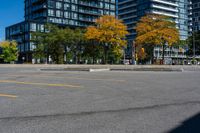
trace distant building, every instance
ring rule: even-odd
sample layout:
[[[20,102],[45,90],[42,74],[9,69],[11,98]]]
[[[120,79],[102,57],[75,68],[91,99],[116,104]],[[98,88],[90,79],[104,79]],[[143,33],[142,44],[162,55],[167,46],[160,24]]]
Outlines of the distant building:
[[[142,17],[149,13],[166,15],[167,16],[171,17],[173,21],[177,24],[177,28],[179,29],[180,37],[181,40],[185,40],[188,38],[189,34],[189,30],[188,23],[189,19],[188,12],[188,8],[189,2],[186,0],[118,0],[118,15],[119,19],[123,20],[124,22],[128,27],[130,34],[128,38],[130,45],[128,46],[127,53],[127,58],[132,58],[132,48],[132,43],[136,36],[135,26],[140,19]],[[161,49],[155,48],[155,52],[153,53],[160,53]],[[157,56],[154,58],[160,58],[163,56],[160,54],[156,54],[153,56]],[[185,50],[183,50],[183,54],[185,54]],[[182,53],[181,56],[182,58]]]
[[[115,0],[26,0],[24,1],[25,5],[25,21],[13,25],[6,28],[6,39],[9,40],[15,40],[18,42],[18,46],[20,53],[19,60],[24,60],[30,62],[31,62],[32,58],[32,51],[34,46],[32,42],[30,41],[31,39],[31,32],[40,31],[44,31],[44,25],[45,23],[49,23],[56,24],[60,26],[79,27],[86,27],[90,25],[94,24],[95,19],[102,15],[111,15],[115,16],[116,10],[116,4]]]
[[[192,11],[192,22],[193,30],[196,31],[200,31],[200,0],[191,0],[192,7],[191,5]]]

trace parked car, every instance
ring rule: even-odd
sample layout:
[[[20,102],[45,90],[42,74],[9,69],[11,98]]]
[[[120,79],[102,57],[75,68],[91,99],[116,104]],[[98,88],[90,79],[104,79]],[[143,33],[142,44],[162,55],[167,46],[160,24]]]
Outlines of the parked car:
[[[122,62],[126,65],[129,65],[130,63],[130,61],[128,60],[126,60]]]

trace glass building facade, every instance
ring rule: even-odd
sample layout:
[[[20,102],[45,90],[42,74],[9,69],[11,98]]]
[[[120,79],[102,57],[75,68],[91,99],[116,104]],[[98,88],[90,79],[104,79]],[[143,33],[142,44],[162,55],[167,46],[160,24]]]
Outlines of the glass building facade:
[[[44,31],[44,24],[42,23],[31,21],[25,21],[13,25],[6,28],[6,40],[14,40],[18,43],[19,57],[19,61],[29,61],[29,63],[32,59],[32,50],[34,49],[34,45],[33,44],[30,40],[31,40],[31,33],[37,31]]]
[[[130,43],[127,50],[127,54],[130,56],[128,57],[132,56],[133,49],[132,47],[132,43],[136,36],[135,26],[140,19],[140,18],[149,13],[166,15],[167,16],[171,17],[171,19],[176,23],[178,30],[179,28],[180,38],[181,40],[185,40],[188,38],[189,34],[189,28],[188,26],[189,18],[188,14],[189,10],[189,1],[187,0],[125,0],[118,0],[118,15],[119,19],[123,20],[125,24],[127,24],[130,35],[127,37]]]
[[[192,29],[195,31],[200,31],[200,0],[191,0],[191,4],[192,18]]]
[[[125,24],[127,24],[129,31],[131,34],[132,35],[128,36],[128,39],[132,40],[135,38],[136,34],[134,28],[141,17],[149,13],[160,14],[168,16],[172,18],[177,25],[178,30],[179,29],[181,41],[187,39],[188,35],[188,19],[189,21],[188,14],[188,7],[189,3],[188,0],[125,0],[118,0],[118,13],[119,19],[121,19],[123,20]]]
[[[31,40],[31,33],[39,30],[40,31],[44,31],[44,24],[47,23],[51,23],[56,24],[60,26],[66,26],[74,28],[77,27],[86,27],[93,24],[96,19],[102,15],[111,15],[115,16],[116,12],[116,1],[114,0],[26,0],[24,1],[25,5],[25,10],[24,8],[25,14],[25,21],[17,24],[15,24],[6,28],[6,39],[9,40],[15,40],[18,42],[18,46],[20,53],[19,61],[23,59],[21,58],[25,58],[25,61],[29,61],[30,62],[32,58],[32,51],[34,47],[34,46],[30,40]]]
[[[116,5],[115,0],[25,0],[25,20],[34,20],[52,23],[67,25],[78,26],[87,26],[93,24],[94,21],[101,15],[115,15],[115,11]]]

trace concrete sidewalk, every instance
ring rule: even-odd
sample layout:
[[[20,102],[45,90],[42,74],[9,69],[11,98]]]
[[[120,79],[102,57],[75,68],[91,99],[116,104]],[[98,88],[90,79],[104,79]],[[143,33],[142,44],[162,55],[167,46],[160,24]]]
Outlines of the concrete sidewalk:
[[[0,64],[0,67],[11,68],[30,68],[45,69],[49,69],[62,70],[60,69],[66,70],[70,70],[80,69],[78,70],[95,69],[107,69],[121,71],[200,71],[200,66],[196,65],[192,65],[188,66],[184,65],[72,65],[64,64],[60,65],[52,64]]]

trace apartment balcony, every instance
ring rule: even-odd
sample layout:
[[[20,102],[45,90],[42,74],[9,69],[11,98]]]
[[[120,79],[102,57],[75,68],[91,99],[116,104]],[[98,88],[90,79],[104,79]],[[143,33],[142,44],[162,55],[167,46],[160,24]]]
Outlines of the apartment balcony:
[[[100,8],[100,5],[99,4],[95,2],[91,2],[79,1],[79,5],[85,6],[88,7]]]
[[[89,22],[95,22],[96,19],[92,18],[80,17],[79,18],[80,21]]]
[[[99,11],[95,11],[89,10],[79,9],[79,13],[85,14],[92,15],[100,16],[101,14],[101,12]]]
[[[132,4],[125,6],[121,6],[123,7],[119,6],[118,9],[119,10],[123,10],[129,8],[136,8],[137,4],[136,3],[132,3]]]
[[[47,9],[47,5],[46,4],[42,4],[42,5],[35,6],[32,8],[32,12],[39,12],[44,10]]]
[[[46,21],[42,18],[46,18],[48,16],[45,14],[34,14],[31,18],[31,19],[36,20],[39,22],[44,22]]]
[[[19,37],[15,39],[14,40],[19,43],[23,43],[25,41],[21,38],[23,37]]]
[[[164,12],[152,11],[153,14],[164,15],[175,18],[178,18],[178,15],[176,14],[170,14],[163,11]]]
[[[170,8],[162,6],[156,4],[152,4],[151,7],[154,8],[158,9],[163,10],[174,12],[178,13],[178,9],[176,8]]]
[[[152,0],[150,1],[160,3],[172,6],[174,6],[178,7],[179,6],[177,2],[170,2],[163,0]]]
[[[45,2],[47,0],[33,0],[31,1],[33,6],[34,5],[40,4]]]
[[[118,13],[120,16],[125,15],[131,13],[137,14],[137,9],[135,9],[127,11],[119,12]]]
[[[18,30],[10,32],[11,37],[12,36],[19,35],[23,34],[23,31],[21,30]]]
[[[125,0],[121,2],[118,2],[119,5],[129,2],[132,2],[132,0]]]

